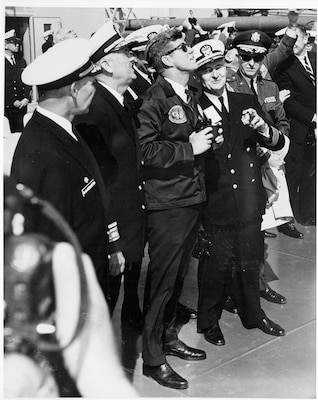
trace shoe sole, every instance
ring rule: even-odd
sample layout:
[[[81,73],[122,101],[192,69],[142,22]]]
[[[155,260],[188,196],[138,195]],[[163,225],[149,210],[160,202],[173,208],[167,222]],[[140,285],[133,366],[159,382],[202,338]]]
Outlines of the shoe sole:
[[[143,371],[143,375],[147,377],[151,378],[157,382],[159,384],[166,387],[175,389],[182,390],[188,389],[189,386],[187,381],[184,386],[173,385],[173,384],[168,385],[152,376],[151,374],[144,370]]]
[[[165,351],[165,355],[175,356],[182,359],[189,361],[200,361],[206,359],[206,355],[203,355],[199,358],[195,358],[179,355],[181,354],[177,354],[173,352],[167,351]]]

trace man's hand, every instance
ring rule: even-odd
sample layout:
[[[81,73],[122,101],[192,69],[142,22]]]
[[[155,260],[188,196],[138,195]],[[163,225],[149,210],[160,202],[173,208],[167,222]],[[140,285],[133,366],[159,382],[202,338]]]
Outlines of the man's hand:
[[[189,140],[193,148],[193,153],[194,155],[198,155],[203,153],[211,148],[213,135],[212,132],[212,127],[208,127],[198,132],[194,132],[189,136]]]
[[[13,106],[20,109],[27,105],[28,103],[28,99],[26,98],[22,99],[21,101],[19,100],[15,100],[13,104]]]
[[[265,122],[257,113],[255,109],[249,108],[250,109],[243,110],[242,113],[242,117],[241,119],[243,124],[249,126],[253,129],[258,131],[257,132],[264,136],[264,137],[269,138],[268,126]]]
[[[109,272],[110,276],[116,276],[124,272],[125,266],[125,258],[122,252],[120,251],[113,253],[108,256],[109,262]]]
[[[284,89],[279,91],[279,99],[281,102],[282,103],[289,98],[291,94],[290,90],[286,89]]]
[[[27,98],[23,98],[20,102],[19,109],[20,107],[20,109],[24,107],[28,104],[29,100]]]
[[[297,22],[299,17],[299,10],[297,9],[290,9],[287,15],[289,20],[289,26],[297,26]]]

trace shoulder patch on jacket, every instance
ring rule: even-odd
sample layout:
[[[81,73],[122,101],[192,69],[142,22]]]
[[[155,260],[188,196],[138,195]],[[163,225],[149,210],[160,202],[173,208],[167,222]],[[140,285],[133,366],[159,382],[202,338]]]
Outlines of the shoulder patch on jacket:
[[[178,105],[174,105],[169,111],[168,113],[168,117],[169,119],[172,123],[181,124],[187,121],[185,112],[182,107],[183,106]]]

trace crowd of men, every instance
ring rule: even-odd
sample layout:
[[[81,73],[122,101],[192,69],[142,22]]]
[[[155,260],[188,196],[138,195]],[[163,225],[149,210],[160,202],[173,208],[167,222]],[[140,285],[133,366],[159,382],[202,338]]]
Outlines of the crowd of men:
[[[285,336],[285,330],[266,316],[260,304],[260,297],[278,304],[286,303],[286,298],[270,288],[264,270],[271,269],[265,259],[265,230],[276,226],[289,236],[299,239],[303,237],[294,224],[315,225],[316,54],[309,45],[306,29],[290,17],[290,23],[279,45],[273,50],[271,37],[259,30],[236,32],[234,24],[226,24],[213,32],[204,31],[198,24],[175,28],[159,25],[142,28],[123,38],[110,20],[87,39],[72,37],[53,45],[23,70],[20,83],[26,87],[37,86],[39,96],[37,108],[24,128],[13,157],[11,176],[33,190],[36,195],[51,202],[62,214],[78,237],[83,250],[92,260],[99,285],[112,315],[118,299],[122,278],[124,293],[121,318],[142,333],[143,374],[170,388],[185,389],[190,385],[167,362],[167,355],[197,362],[206,358],[205,351],[190,347],[179,339],[175,323],[178,312],[197,319],[197,330],[208,342],[218,346],[226,344],[219,323],[223,309],[238,313],[244,327],[258,329],[268,335]],[[200,258],[198,268],[198,311],[189,309],[179,302],[194,247],[203,229],[212,244],[211,256]],[[45,233],[56,242],[64,241],[62,235],[47,219],[25,215],[25,231]],[[138,282],[146,247],[150,254],[142,310],[138,294]],[[6,58],[12,67],[9,58],[17,39],[12,31],[6,35]],[[263,226],[263,217],[270,212],[272,220]],[[21,104],[13,103],[9,107],[22,108]]]

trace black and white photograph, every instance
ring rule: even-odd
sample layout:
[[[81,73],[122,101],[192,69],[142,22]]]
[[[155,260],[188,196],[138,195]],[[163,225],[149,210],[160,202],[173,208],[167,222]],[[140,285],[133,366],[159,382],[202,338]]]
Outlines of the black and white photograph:
[[[1,64],[3,111],[2,123],[3,183],[3,398],[110,398],[315,399],[316,395],[316,187],[317,93],[316,88],[317,4],[310,2],[267,2],[255,10],[255,2],[237,1],[162,2],[83,0],[3,0],[1,10],[4,60]]]

